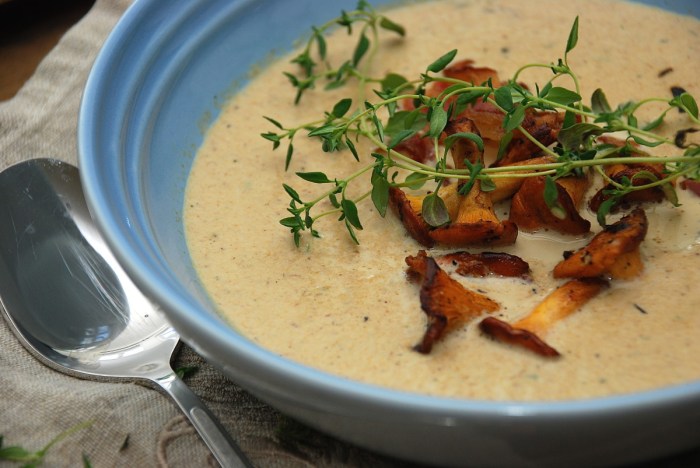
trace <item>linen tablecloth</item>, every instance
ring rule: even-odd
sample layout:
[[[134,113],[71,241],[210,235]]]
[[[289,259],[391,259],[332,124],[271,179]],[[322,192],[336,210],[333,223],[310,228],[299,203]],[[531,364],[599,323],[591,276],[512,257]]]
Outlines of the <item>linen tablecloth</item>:
[[[83,467],[83,454],[93,467],[184,467],[217,466],[215,462],[193,429],[168,397],[155,390],[134,383],[109,383],[76,379],[51,370],[32,357],[19,343],[4,321],[0,320],[0,432],[4,446],[21,446],[32,451],[39,450],[61,432],[84,423],[92,422],[48,450],[43,467]],[[76,132],[80,98],[92,63],[108,34],[130,4],[131,0],[98,0],[86,16],[69,31],[40,65],[35,73],[15,97],[0,104],[0,170],[21,160],[37,157],[52,157],[77,164]],[[243,391],[184,345],[176,357],[175,367],[195,367],[195,371],[186,376],[185,381],[206,403],[257,466],[390,466],[391,462],[335,440],[296,423]],[[0,461],[0,466],[18,466],[20,464]]]
[[[0,320],[0,431],[4,446],[18,445],[32,451],[39,450],[56,436],[67,429],[91,422],[51,448],[46,455],[44,467],[83,467],[85,457],[93,467],[184,467],[217,466],[215,462],[193,429],[168,397],[155,390],[132,383],[109,383],[77,379],[61,374],[42,365],[21,346],[4,321]],[[98,0],[90,12],[68,32],[40,65],[35,74],[13,99],[0,103],[0,170],[21,160],[36,157],[53,157],[76,164],[76,131],[80,98],[92,63],[107,35],[130,4],[130,0]],[[197,368],[184,379],[220,420],[256,466],[369,466],[376,467],[407,466],[349,445],[305,427],[257,400],[226,378],[184,345],[177,356],[173,366]],[[663,461],[659,466],[689,466],[700,462],[700,453],[695,453]],[[18,466],[18,464],[0,461],[0,466]]]

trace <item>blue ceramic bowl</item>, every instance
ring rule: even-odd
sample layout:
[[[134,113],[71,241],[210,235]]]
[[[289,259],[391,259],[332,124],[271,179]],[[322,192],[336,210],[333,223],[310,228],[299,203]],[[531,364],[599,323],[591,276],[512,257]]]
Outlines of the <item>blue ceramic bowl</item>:
[[[700,445],[700,382],[631,395],[580,401],[547,403],[489,402],[429,397],[380,388],[336,377],[283,359],[240,336],[218,316],[198,283],[183,235],[182,212],[184,188],[196,150],[202,141],[204,128],[215,119],[223,102],[245,79],[247,70],[273,50],[284,52],[312,26],[355,6],[356,0],[293,0],[256,0],[184,0],[136,1],[117,25],[95,63],[84,94],[79,123],[80,166],[89,205],[109,244],[138,285],[161,307],[187,342],[199,353],[247,390],[292,416],[326,432],[369,449],[410,460],[445,465],[566,465],[618,464],[653,458]],[[694,1],[650,2],[699,16],[700,4]]]

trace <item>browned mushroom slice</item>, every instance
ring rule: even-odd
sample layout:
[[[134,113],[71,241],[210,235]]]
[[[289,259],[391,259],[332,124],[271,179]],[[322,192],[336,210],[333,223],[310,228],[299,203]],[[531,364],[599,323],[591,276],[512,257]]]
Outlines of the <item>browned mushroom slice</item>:
[[[504,116],[503,112],[494,105],[489,102],[478,101],[464,110],[463,115],[474,122],[481,136],[486,139],[494,141],[500,141],[504,134],[503,124]]]
[[[404,193],[404,191],[396,187],[390,187],[389,192],[389,203],[395,213],[411,237],[421,244],[427,247],[432,247],[436,242],[430,237],[429,232],[430,227],[421,216],[422,197],[410,197]]]
[[[526,179],[512,199],[509,219],[513,222],[522,230],[532,232],[545,228],[549,228],[567,234],[578,235],[587,233],[590,229],[590,222],[582,217],[579,213],[572,197],[562,184],[557,182],[558,202],[564,213],[554,214],[544,199],[545,177],[539,176]]]
[[[688,190],[700,198],[700,181],[689,179],[684,179],[679,185],[682,190]]]
[[[501,84],[497,71],[488,67],[478,67],[474,66],[474,60],[466,59],[454,63],[443,70],[443,74],[447,77],[457,79],[477,85],[484,83],[490,79],[494,87],[499,87]]]
[[[590,178],[587,176],[568,176],[557,179],[557,184],[565,189],[572,202],[575,207],[579,208],[590,185]]]
[[[421,341],[414,348],[419,352],[425,354],[430,353],[434,344],[444,336],[447,332],[455,327],[469,322],[484,312],[493,312],[499,309],[498,303],[483,295],[467,289],[451,277],[440,268],[433,258],[429,257],[423,252],[415,256],[410,256],[405,259],[410,272],[422,276],[422,283],[420,293],[421,308],[426,313],[428,320],[428,325]]]
[[[627,272],[627,278],[631,273],[638,274],[641,269],[641,262],[633,259],[634,254],[626,256],[622,256],[639,249],[639,245],[646,235],[648,223],[644,210],[638,208],[615,223],[608,226],[591,239],[588,245],[569,255],[555,266],[553,273],[555,278],[590,278],[613,273],[623,268],[625,263],[630,263],[632,269]]]
[[[392,149],[420,163],[424,163],[435,159],[434,145],[432,139],[425,138],[422,134],[417,134],[401,142]]]
[[[611,278],[625,280],[632,279],[642,273],[644,267],[639,247],[638,245],[634,250],[619,255],[613,264],[608,269],[607,273]]]
[[[543,145],[548,146],[555,142],[562,125],[564,114],[562,113],[545,111],[539,111],[532,109],[526,109],[525,118],[521,125],[532,137]],[[519,130],[515,130],[511,139],[502,158],[493,165],[496,166],[501,166],[525,160],[537,156],[542,150]]]
[[[488,193],[493,203],[496,203],[507,199],[513,196],[518,190],[526,179],[526,177],[515,177],[503,177],[491,178],[495,188]],[[527,166],[541,164],[545,164],[554,162],[554,158],[550,156],[541,156],[536,158],[532,158],[521,162],[510,164],[514,166]],[[516,173],[525,174],[533,172],[532,170],[521,170]],[[507,175],[508,173],[502,173]]]
[[[481,331],[499,341],[524,348],[546,357],[558,357],[560,353],[535,334],[527,330],[516,328],[504,321],[493,317],[486,317],[478,324]]]
[[[463,276],[473,276],[482,277],[493,275],[511,277],[529,278],[530,268],[528,263],[517,256],[500,252],[489,252],[471,253],[464,251],[460,251],[442,255],[435,259],[439,262],[448,262],[456,267],[455,272]]]
[[[523,347],[543,356],[552,357],[559,356],[559,352],[545,342],[542,338],[551,328],[555,324],[579,309],[607,285],[606,281],[596,278],[571,280],[560,286],[551,293],[533,309],[529,315],[511,324],[492,317],[485,318],[480,324],[480,330],[500,341]]]
[[[516,241],[518,232],[517,225],[507,220],[502,221],[498,219],[493,210],[493,204],[488,194],[481,191],[480,182],[476,181],[469,192],[461,197],[459,208],[456,218],[448,225],[439,227],[429,232],[430,237],[438,244],[451,247],[462,247],[478,245],[511,245]]]

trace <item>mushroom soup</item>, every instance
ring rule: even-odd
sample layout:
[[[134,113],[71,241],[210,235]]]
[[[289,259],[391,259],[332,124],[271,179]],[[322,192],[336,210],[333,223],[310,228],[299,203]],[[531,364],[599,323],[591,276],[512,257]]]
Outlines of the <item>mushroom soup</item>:
[[[679,189],[680,207],[666,202],[644,204],[649,228],[639,250],[645,268],[638,277],[613,281],[582,307],[553,325],[544,338],[561,354],[555,360],[485,337],[476,319],[448,332],[427,355],[413,348],[423,339],[427,321],[419,300],[420,285],[410,279],[405,259],[424,248],[409,235],[395,215],[379,216],[369,200],[358,203],[363,225],[357,246],[332,216],[318,221],[322,238],[302,235],[299,248],[279,220],[287,215],[288,197],[281,184],[291,182],[304,200],[316,196],[319,186],[297,182],[294,172],[326,171],[335,175],[351,174],[358,167],[350,152],[323,153],[317,140],[295,138],[295,155],[286,173],[284,150],[272,151],[270,142],[260,137],[272,125],[261,116],[270,116],[290,125],[314,120],[341,99],[356,92],[353,84],[332,91],[312,90],[294,106],[294,90],[282,72],[295,69],[289,56],[260,70],[246,87],[228,103],[208,133],[194,163],[188,183],[184,213],[188,244],[196,268],[217,309],[237,330],[261,346],[297,362],[362,382],[426,394],[492,400],[545,400],[585,398],[638,391],[700,379],[700,268],[700,197]],[[700,21],[623,1],[584,0],[525,2],[498,0],[418,2],[390,10],[386,15],[407,29],[405,38],[383,34],[372,74],[382,76],[389,71],[415,77],[446,51],[458,48],[458,57],[495,70],[505,79],[526,63],[550,63],[562,56],[572,22],[579,15],[579,43],[568,59],[579,76],[585,103],[597,87],[603,88],[611,105],[652,96],[669,97],[673,86],[681,86],[693,95],[700,95]],[[584,207],[580,213],[591,222],[591,235],[560,235],[550,231],[520,232],[514,245],[485,249],[516,255],[531,265],[529,277],[456,277],[459,283],[498,302],[499,309],[489,314],[505,322],[514,322],[527,315],[562,282],[551,275],[564,252],[581,248],[600,230],[594,213]],[[329,60],[339,64],[352,55],[357,40],[342,30],[328,38]],[[669,136],[691,124],[674,108],[658,131]],[[548,70],[532,70],[518,77],[531,88],[550,79]],[[368,159],[374,147],[361,141],[356,147],[361,159]],[[640,113],[640,118],[654,119],[660,109],[652,106]],[[433,248],[427,254],[436,256],[456,249]],[[506,219],[508,207],[497,205],[496,215]],[[668,150],[650,149],[649,153],[668,154]]]

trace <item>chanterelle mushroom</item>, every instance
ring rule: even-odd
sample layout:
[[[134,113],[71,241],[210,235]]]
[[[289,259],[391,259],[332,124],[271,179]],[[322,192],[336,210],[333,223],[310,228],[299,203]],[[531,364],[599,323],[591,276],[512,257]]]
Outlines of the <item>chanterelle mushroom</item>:
[[[545,185],[545,176],[527,178],[512,198],[509,220],[513,222],[522,230],[533,232],[545,228],[552,229],[567,234],[578,235],[588,233],[590,229],[590,222],[580,215],[577,208],[577,201],[581,200],[588,185],[587,178],[571,177],[563,178],[555,182],[558,193],[557,197],[558,205],[564,212],[555,214],[547,204],[544,197]]]
[[[559,357],[559,352],[544,341],[542,338],[553,325],[582,307],[588,301],[602,290],[608,284],[604,280],[597,278],[571,280],[560,286],[551,293],[528,315],[512,324],[505,322],[494,317],[488,317],[481,321],[479,326],[482,331],[500,341],[523,347],[543,356],[552,357]]]
[[[411,196],[404,193],[401,189],[395,188],[390,189],[390,203],[411,236],[424,246],[431,247],[436,244],[451,247],[462,247],[478,245],[509,245],[515,242],[518,232],[516,224],[507,220],[503,221],[499,220],[494,211],[492,201],[489,195],[481,190],[481,183],[477,179],[466,194],[459,193],[457,187],[450,186],[441,188],[438,193],[445,203],[450,217],[450,224],[434,228],[428,225],[421,215],[423,201],[426,196]],[[467,168],[466,162],[473,164],[483,164],[483,152],[471,139],[458,139],[450,149],[456,169]],[[448,124],[445,131],[448,135],[458,133],[475,133],[476,129],[469,119],[458,119]]]
[[[555,266],[553,273],[555,278],[586,278],[597,277],[605,275],[614,276],[616,272],[623,272],[622,277],[630,277],[641,272],[642,264],[638,257],[639,245],[646,236],[648,225],[647,217],[643,209],[638,208],[615,223],[608,226],[591,239],[588,245],[569,255]],[[631,271],[627,266],[632,267]]]
[[[458,251],[442,255],[436,257],[436,260],[440,263],[444,262],[452,264],[455,268],[455,273],[465,276],[483,277],[493,275],[507,277],[517,277],[525,279],[529,279],[530,267],[528,263],[519,257],[515,255],[499,252],[486,252],[472,253],[464,251]]]
[[[448,330],[471,320],[485,312],[493,312],[499,309],[498,303],[483,295],[468,289],[452,278],[439,267],[435,260],[422,251],[418,255],[406,257],[406,262],[409,267],[409,271],[422,277],[420,296],[421,307],[428,317],[428,326],[420,343],[415,346],[416,351],[425,354],[430,353],[435,342],[439,340]]]

